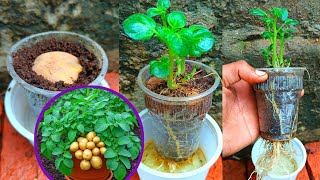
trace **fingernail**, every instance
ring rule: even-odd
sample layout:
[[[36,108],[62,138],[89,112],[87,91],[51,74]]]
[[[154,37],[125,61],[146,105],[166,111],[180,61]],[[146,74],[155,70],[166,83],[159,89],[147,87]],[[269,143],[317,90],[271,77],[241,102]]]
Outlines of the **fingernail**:
[[[261,76],[267,75],[265,74],[267,73],[263,71],[255,70],[256,75]]]

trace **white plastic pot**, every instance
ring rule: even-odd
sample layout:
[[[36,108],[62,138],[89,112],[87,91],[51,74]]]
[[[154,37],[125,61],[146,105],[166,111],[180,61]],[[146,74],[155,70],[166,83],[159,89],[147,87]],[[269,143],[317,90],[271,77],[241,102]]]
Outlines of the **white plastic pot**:
[[[306,162],[307,157],[306,150],[304,146],[299,139],[295,138],[290,141],[290,142],[295,152],[293,155],[293,156],[297,163],[298,168],[297,169],[297,170],[292,173],[288,175],[282,176],[276,176],[270,175],[263,177],[263,180],[295,180],[298,174],[303,168]],[[254,145],[251,153],[253,164],[256,166],[257,161],[259,157],[263,150],[263,142],[262,138],[259,138]]]
[[[200,146],[206,156],[207,162],[204,166],[192,171],[184,173],[166,173],[157,171],[148,167],[141,162],[138,168],[138,173],[141,180],[174,180],[172,179],[179,180],[202,180],[206,179],[206,177],[211,166],[216,162],[220,155],[222,151],[222,133],[219,126],[212,117],[207,114],[204,120],[204,124],[200,131]],[[144,139],[146,143],[151,139],[152,135],[152,128],[151,119],[149,119],[154,117],[150,116],[147,109],[146,109],[139,113],[140,117],[141,115],[142,122],[144,129]]]
[[[28,102],[28,99],[26,94],[22,87],[13,80],[12,80],[8,87],[7,91],[5,95],[5,100],[4,104],[6,114],[9,120],[13,127],[33,145],[34,139],[34,130],[37,119],[32,112]],[[104,80],[102,80],[101,85],[105,87],[109,87],[108,83]]]

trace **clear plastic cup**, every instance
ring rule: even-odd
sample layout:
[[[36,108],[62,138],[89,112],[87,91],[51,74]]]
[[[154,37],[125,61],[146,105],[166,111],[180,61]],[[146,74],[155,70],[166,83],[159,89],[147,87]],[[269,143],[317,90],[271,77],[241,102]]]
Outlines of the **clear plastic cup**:
[[[198,67],[215,77],[215,81],[211,88],[200,94],[189,97],[169,97],[157,94],[148,89],[145,85],[151,76],[149,72],[150,65],[143,68],[138,75],[138,84],[144,92],[145,105],[149,110],[150,115],[154,117],[152,123],[153,135],[152,139],[154,140],[157,151],[165,157],[176,161],[180,161],[185,159],[192,155],[197,149],[199,145],[200,135],[200,130],[203,124],[203,119],[210,109],[212,101],[212,92],[219,86],[220,78],[216,71],[207,65],[198,62],[186,60],[186,64],[194,65],[198,64]]]
[[[29,47],[33,44],[46,39],[53,38],[73,42],[80,43],[84,45],[89,51],[96,55],[96,56],[99,61],[101,69],[100,73],[94,81],[89,84],[92,85],[100,85],[101,81],[103,80],[108,68],[108,62],[107,55],[98,43],[87,37],[76,33],[59,31],[53,31],[49,32],[46,32],[32,35],[25,38],[16,43],[11,49],[7,57],[7,68],[12,78],[21,86],[22,86],[28,98],[28,103],[33,113],[36,120],[42,109],[49,100],[56,95],[62,91],[52,91],[43,89],[33,86],[29,84],[19,77],[15,70],[13,66],[13,59],[12,55],[20,49],[25,47]]]
[[[258,70],[265,71],[268,75],[268,80],[262,83],[256,84],[255,88],[257,103],[259,119],[260,129],[260,135],[265,139],[271,140],[282,141],[289,140],[294,138],[297,130],[298,118],[298,113],[299,101],[301,97],[301,93],[303,89],[303,80],[304,72],[307,68],[299,68],[293,67],[291,68],[258,68]]]

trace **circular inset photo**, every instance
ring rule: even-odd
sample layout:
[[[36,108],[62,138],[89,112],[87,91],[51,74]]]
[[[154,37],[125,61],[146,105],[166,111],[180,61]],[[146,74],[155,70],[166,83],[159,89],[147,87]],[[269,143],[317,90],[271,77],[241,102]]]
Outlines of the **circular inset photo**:
[[[36,125],[34,139],[34,146],[37,159],[40,166],[49,179],[98,180],[114,179],[121,180],[133,175],[137,168],[141,160],[144,141],[142,124],[138,113],[130,102],[122,95],[110,89],[98,86],[79,86],[63,91],[49,101],[40,114]]]

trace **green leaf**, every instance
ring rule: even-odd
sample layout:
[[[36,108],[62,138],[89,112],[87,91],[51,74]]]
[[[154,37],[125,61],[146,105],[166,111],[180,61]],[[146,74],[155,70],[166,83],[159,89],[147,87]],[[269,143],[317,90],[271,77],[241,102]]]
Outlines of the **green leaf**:
[[[270,18],[261,18],[259,19],[263,21],[268,25],[270,25],[272,21],[271,20]]]
[[[56,133],[52,135],[51,138],[54,142],[59,142],[60,140],[60,134]]]
[[[70,152],[64,152],[63,157],[70,159],[72,159],[72,156]]]
[[[156,22],[150,17],[146,15],[142,14],[134,14],[130,16],[123,22],[123,27],[126,34],[131,38],[135,40],[145,40],[149,39],[154,35],[154,31],[156,26]]]
[[[46,115],[44,118],[44,122],[47,124],[50,124],[52,120],[52,115],[48,114],[50,115]]]
[[[140,151],[139,150],[136,146],[134,146],[128,149],[131,155],[132,160],[136,159],[139,155]]]
[[[253,15],[263,16],[267,16],[267,13],[261,9],[259,8],[255,9],[253,9],[248,12]]]
[[[214,44],[215,40],[213,35],[212,34],[208,29],[204,28],[202,29],[200,29],[193,31],[193,45],[191,49],[189,50],[190,52],[188,53],[192,56],[200,56],[201,54],[210,50]]]
[[[171,33],[167,35],[169,49],[172,49],[174,53],[181,57],[186,57],[188,54],[188,47],[187,49],[188,45],[189,47],[188,40],[184,38],[186,37],[180,36],[179,34],[173,33]]]
[[[146,13],[149,17],[153,17],[161,14],[162,11],[157,8],[149,8]]]
[[[82,124],[78,124],[77,127],[77,128],[82,134],[84,131],[84,126]]]
[[[113,158],[117,156],[117,154],[113,149],[109,148],[107,148],[107,150],[105,152],[104,157],[108,159]]]
[[[110,169],[112,171],[116,170],[119,164],[118,160],[115,158],[111,158],[107,159],[106,165],[108,169]]]
[[[124,149],[119,149],[121,150],[117,153],[120,155],[127,157],[131,157],[131,153],[127,150],[123,148]]]
[[[130,127],[128,123],[123,121],[117,124],[125,131],[130,131]]]
[[[131,139],[136,142],[140,142],[141,140],[136,136],[132,136]]]
[[[131,165],[131,164],[128,158],[123,156],[120,156],[119,158],[122,163],[124,164],[127,169],[130,169]]]
[[[64,166],[65,165],[69,168],[73,168],[74,164],[73,160],[72,159],[68,159],[67,158],[63,159]]]
[[[130,143],[131,142],[130,138],[126,136],[121,136],[123,137],[118,138],[118,144],[121,145],[125,145]]]
[[[68,133],[68,137],[69,141],[74,141],[75,138],[77,134],[77,131],[75,130],[70,130]]]
[[[282,9],[280,8],[275,7],[271,9],[268,11],[272,12],[275,17],[280,17],[281,15]]]
[[[163,78],[163,79],[167,77],[169,74],[169,60],[170,62],[169,58],[165,57],[161,57],[163,58],[159,61],[154,60],[150,62],[150,74],[151,74],[158,78]]]
[[[158,0],[157,4],[157,8],[162,10],[165,11],[169,8],[171,4],[170,5],[170,0]]]
[[[167,18],[168,23],[171,27],[175,29],[176,28],[181,28],[185,26],[186,24],[186,18],[184,14],[182,12],[178,11],[174,11],[170,13]]]
[[[273,33],[265,31],[265,33],[264,31],[262,35],[261,33],[261,37],[265,39],[269,39],[273,37]]]
[[[58,169],[59,169],[59,171],[63,173],[65,175],[69,177],[71,175],[72,169],[73,168],[70,168],[63,163],[61,163]]]
[[[103,110],[99,110],[101,111],[97,111],[94,115],[95,116],[101,116],[105,115],[105,111]]]
[[[59,157],[55,160],[55,165],[57,169],[58,167],[58,170],[63,159],[63,157]]]
[[[94,127],[95,132],[99,133],[100,132],[104,131],[108,126],[105,119],[99,119],[96,123]]]
[[[62,149],[58,147],[56,148],[52,151],[53,156],[54,155],[59,155],[63,153],[63,149]]]
[[[284,8],[282,8],[281,13],[281,18],[284,22],[288,17],[288,10]]]
[[[120,163],[115,171],[112,172],[114,172],[114,176],[117,180],[121,180],[125,178],[126,176],[126,172],[127,174],[125,166],[121,163]]]
[[[296,20],[292,20],[294,19],[287,18],[285,21],[285,24],[290,25],[296,25],[300,23]]]

